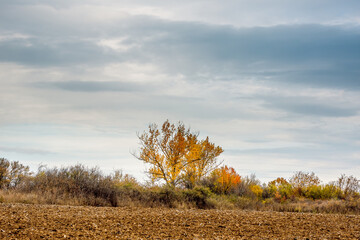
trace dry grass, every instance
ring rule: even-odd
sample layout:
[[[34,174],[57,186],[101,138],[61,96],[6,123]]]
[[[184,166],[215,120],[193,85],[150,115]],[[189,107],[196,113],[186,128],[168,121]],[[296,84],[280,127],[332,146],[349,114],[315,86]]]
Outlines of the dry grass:
[[[242,197],[210,194],[212,195],[205,195],[198,191],[188,190],[184,193],[184,190],[175,190],[158,188],[150,189],[142,188],[138,189],[120,188],[117,193],[117,206],[122,207],[141,207],[156,208],[160,207],[182,209],[195,209],[199,208],[206,209],[232,210],[236,209],[266,211],[289,212],[329,213],[352,214],[360,214],[360,199],[336,200],[317,200],[301,199],[281,203],[277,202],[272,199],[268,199],[265,201],[258,201],[250,198]],[[0,203],[48,204],[82,206],[86,205],[99,206],[111,206],[107,200],[102,198],[90,200],[88,197],[81,196],[75,197],[71,195],[60,195],[56,193],[46,193],[41,194],[34,192],[22,192],[11,190],[0,190]]]
[[[360,199],[337,200],[333,199],[329,200],[317,200],[302,199],[294,201],[282,203],[278,203],[274,201],[268,201],[263,204],[265,205],[264,209],[268,210],[284,212],[298,212],[321,213],[329,213],[352,214],[360,214]]]

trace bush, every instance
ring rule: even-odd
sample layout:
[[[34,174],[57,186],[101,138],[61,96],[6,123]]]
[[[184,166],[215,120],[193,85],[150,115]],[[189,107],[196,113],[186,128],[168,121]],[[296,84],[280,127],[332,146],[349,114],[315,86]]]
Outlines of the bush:
[[[165,186],[165,187],[160,189],[159,194],[159,202],[166,206],[172,208],[176,207],[177,204],[176,204],[180,199],[181,197],[175,189],[176,188],[168,187],[170,186]]]
[[[208,201],[210,196],[212,195],[212,194],[209,188],[203,187],[196,187],[192,189],[183,190],[183,194],[187,202],[194,203],[197,208],[204,209],[209,208],[213,208],[213,204],[212,204]]]
[[[315,199],[322,199],[323,196],[322,191],[323,193],[322,188],[322,186],[314,185],[309,187],[308,187],[305,192],[304,194],[306,198]]]
[[[326,184],[322,189],[322,195],[321,193],[322,199],[339,199],[341,195],[341,191],[342,192],[340,188],[331,183],[330,184]]]
[[[48,195],[49,203],[56,203],[58,198],[74,198],[86,205],[99,206],[105,206],[109,204],[112,206],[118,206],[116,189],[111,177],[102,175],[98,168],[87,168],[82,165],[76,165],[60,169],[56,168],[49,169],[45,168],[40,168],[37,174],[28,180],[27,184],[24,184],[21,190],[27,192],[38,192],[41,194]]]
[[[252,186],[260,186],[260,181],[256,178],[255,174],[251,174],[250,176],[247,176],[241,179],[243,180],[235,186],[234,187],[230,193],[233,194],[238,195],[236,196],[249,197],[255,199],[258,197],[252,190]]]
[[[257,198],[260,199],[262,198],[263,189],[258,185],[252,185],[251,184],[250,189]]]
[[[328,185],[316,185],[308,187],[305,192],[305,197],[311,199],[315,200],[316,199],[335,199],[340,197],[341,195],[341,190],[337,187],[331,184],[326,184]]]

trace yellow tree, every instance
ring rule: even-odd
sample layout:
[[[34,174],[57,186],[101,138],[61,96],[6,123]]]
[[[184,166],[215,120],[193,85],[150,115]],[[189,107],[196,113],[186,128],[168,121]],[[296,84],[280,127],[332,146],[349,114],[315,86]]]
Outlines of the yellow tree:
[[[206,139],[199,141],[193,141],[191,144],[191,150],[187,156],[186,156],[188,164],[184,169],[184,173],[183,177],[184,183],[186,187],[191,188],[195,186],[201,179],[203,177],[207,175],[219,166],[222,163],[217,163],[217,158],[223,151],[222,147],[217,146],[213,143],[210,142],[207,136]],[[199,159],[193,162],[192,159]]]
[[[208,169],[216,163],[216,157],[220,155],[223,151],[221,147],[209,142],[208,137],[204,140],[198,140],[198,134],[190,132],[190,129],[186,129],[185,125],[180,122],[176,125],[170,123],[167,119],[159,130],[157,124],[150,124],[147,131],[138,136],[141,145],[139,155],[133,154],[139,159],[150,165],[148,172],[153,181],[164,180],[166,184],[174,187],[185,180],[188,176],[192,174],[196,180],[208,173]]]

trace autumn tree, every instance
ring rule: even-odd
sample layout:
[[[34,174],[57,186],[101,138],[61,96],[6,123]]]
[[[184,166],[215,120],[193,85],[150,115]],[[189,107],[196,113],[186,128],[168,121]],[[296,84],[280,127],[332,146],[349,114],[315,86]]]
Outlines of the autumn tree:
[[[192,153],[187,155],[187,159],[188,165],[184,169],[184,175],[183,182],[187,188],[192,188],[200,181],[203,176],[206,176],[212,171],[220,165],[217,161],[217,157],[224,151],[221,147],[217,146],[209,141],[209,137],[206,137],[206,139],[198,141],[197,143],[192,143],[193,145],[192,149]],[[197,158],[199,160],[192,161]]]
[[[306,190],[310,188],[311,187],[316,186],[320,184],[320,179],[316,176],[314,172],[309,173],[300,171],[297,171],[290,179],[290,183],[294,189],[295,190],[295,194],[300,195],[300,196],[304,194]]]
[[[176,125],[170,123],[167,119],[160,128],[155,124],[148,125],[148,131],[144,131],[141,135],[137,135],[140,141],[140,150],[138,154],[133,155],[139,159],[150,165],[148,172],[153,181],[164,180],[167,185],[174,187],[181,183],[185,183],[189,187],[191,187],[204,176],[217,167],[217,158],[224,150],[220,147],[210,142],[208,137],[203,140],[198,139],[198,133],[191,132],[190,128],[186,128],[184,124],[180,122]]]
[[[281,201],[283,201],[289,198],[293,195],[293,188],[291,184],[285,179],[281,177],[278,177],[278,178],[268,183],[268,185],[266,189],[266,194],[268,197],[273,196],[276,200]]]
[[[278,187],[282,185],[289,184],[287,180],[281,177],[278,177],[278,178],[268,183],[268,185],[272,185],[276,187]]]
[[[0,158],[0,189],[3,188],[7,188],[7,189],[16,187],[27,177],[31,175],[30,171],[28,166],[25,166],[21,164],[17,161],[13,161],[11,162],[4,158]]]
[[[215,169],[212,173],[213,177],[214,175],[216,180],[215,185],[215,192],[225,194],[229,193],[231,189],[241,182],[241,178],[232,167],[225,166]]]

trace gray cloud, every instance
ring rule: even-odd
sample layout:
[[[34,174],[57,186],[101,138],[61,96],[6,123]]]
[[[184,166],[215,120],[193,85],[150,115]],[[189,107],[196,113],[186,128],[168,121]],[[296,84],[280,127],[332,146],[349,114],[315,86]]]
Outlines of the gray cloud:
[[[7,62],[14,62],[20,64],[46,67],[47,66],[70,66],[75,64],[80,65],[87,65],[100,64],[114,60],[120,61],[121,58],[111,53],[105,53],[102,48],[91,42],[83,40],[67,40],[66,38],[57,40],[55,39],[50,39],[31,38],[29,39],[12,39],[5,41],[0,41],[0,61]]]
[[[300,115],[306,115],[324,117],[342,117],[357,116],[359,108],[355,106],[337,106],[333,104],[341,105],[339,103],[333,102],[329,102],[325,103],[324,100],[320,101],[316,99],[311,99],[304,97],[281,97],[277,96],[275,97],[268,97],[264,98],[265,101],[264,106],[273,108],[277,108],[286,111],[284,112],[292,113]]]
[[[47,7],[53,10],[67,10],[81,6],[91,10],[91,8],[95,8],[98,20],[102,20],[111,15],[124,9],[130,14],[149,15],[171,20],[199,21],[214,24],[228,24],[238,26],[256,26],[272,25],[288,23],[292,24],[297,23],[322,23],[355,22],[358,17],[359,2],[355,0],[349,0],[340,3],[335,0],[320,0],[316,1],[306,0],[291,1],[275,0],[272,1],[262,0],[251,1],[247,0],[229,0],[224,4],[215,0],[199,0],[195,2],[188,0],[181,1],[181,4],[173,0],[164,1],[154,0],[150,1],[142,0],[104,0],[100,2],[91,0],[84,1],[78,0],[55,0],[51,1],[41,0],[23,1],[25,0],[14,0],[0,2],[1,6],[0,9],[5,9],[5,13],[14,8],[18,9],[25,6],[29,8],[34,12],[34,8],[39,7]],[[82,11],[77,15],[83,15]],[[57,14],[61,13],[53,11]]]
[[[239,28],[184,22],[172,22],[141,16],[124,18],[119,25],[113,24],[103,26],[108,31],[106,36],[96,35],[90,31],[83,35],[68,33],[61,25],[56,29],[40,32],[39,36],[26,39],[15,39],[0,42],[0,60],[4,62],[14,62],[22,64],[44,66],[98,65],[116,62],[127,61],[142,63],[150,62],[161,66],[162,70],[171,74],[181,74],[195,77],[200,74],[208,74],[221,77],[231,75],[233,80],[248,78],[314,86],[353,89],[359,89],[360,63],[360,28],[353,26],[291,25],[269,27]],[[117,39],[123,38],[122,43],[126,49],[120,52],[97,44],[103,39]],[[51,32],[57,34],[52,37]]]
[[[360,82],[358,78],[360,71],[355,66],[360,66],[360,33],[358,28],[350,29],[345,29],[341,27],[334,27],[314,25],[292,26],[283,26],[264,28],[238,29],[226,27],[219,27],[199,25],[183,25],[174,26],[169,34],[160,39],[145,43],[139,51],[145,54],[162,58],[163,63],[167,63],[167,69],[177,72],[192,74],[200,72],[211,72],[218,75],[236,75],[236,79],[257,77],[257,78],[290,83],[302,84],[325,87],[360,88]],[[171,59],[170,63],[164,59]],[[189,59],[196,59],[195,62]]]
[[[52,88],[70,91],[81,92],[105,92],[109,91],[120,92],[130,92],[143,90],[145,89],[150,90],[151,86],[145,86],[138,84],[127,82],[106,82],[84,81],[63,81],[61,82],[36,82],[31,84],[32,86],[40,88]]]

